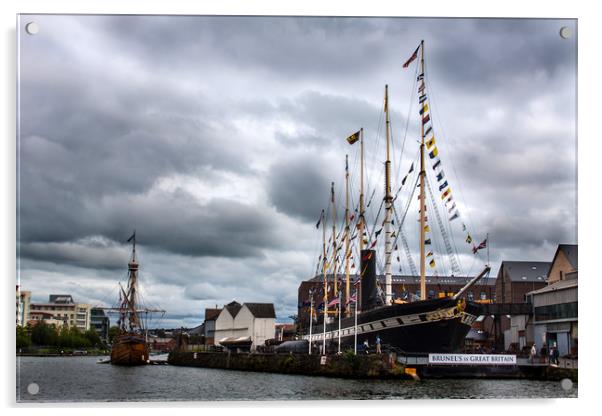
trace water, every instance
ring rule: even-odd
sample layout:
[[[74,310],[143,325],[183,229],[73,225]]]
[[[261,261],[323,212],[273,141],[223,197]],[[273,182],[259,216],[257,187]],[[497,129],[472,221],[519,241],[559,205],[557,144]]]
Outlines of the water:
[[[470,398],[542,398],[577,397],[577,384],[569,392],[562,389],[560,382],[549,382],[522,380],[427,380],[419,382],[400,380],[353,380],[234,371],[162,365],[135,367],[122,367],[96,363],[100,357],[17,357],[17,402],[128,401],[192,401],[215,400],[294,400],[381,399]],[[34,395],[27,391],[35,392],[35,387],[30,383],[36,383],[40,390]]]

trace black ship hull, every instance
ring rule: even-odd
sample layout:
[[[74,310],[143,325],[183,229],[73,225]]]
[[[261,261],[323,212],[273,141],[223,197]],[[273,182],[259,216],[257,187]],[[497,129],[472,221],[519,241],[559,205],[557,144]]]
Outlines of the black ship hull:
[[[357,345],[363,345],[366,339],[372,349],[376,343],[376,337],[380,337],[382,347],[408,353],[449,353],[461,351],[464,345],[464,339],[470,329],[471,325],[480,313],[480,306],[474,303],[448,298],[434,299],[380,307],[364,312],[357,313]],[[325,332],[322,324],[316,325],[312,328],[311,341],[316,348],[321,348],[325,337],[327,353],[338,350],[339,338],[339,318],[334,318],[331,323],[327,323]],[[340,333],[341,350],[353,348],[356,334],[355,317],[341,318]],[[309,340],[309,333],[302,338]]]

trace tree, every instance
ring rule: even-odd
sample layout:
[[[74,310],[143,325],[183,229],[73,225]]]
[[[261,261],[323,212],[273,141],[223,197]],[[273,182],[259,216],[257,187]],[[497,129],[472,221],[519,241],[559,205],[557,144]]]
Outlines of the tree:
[[[27,329],[21,326],[17,326],[16,329],[16,347],[19,348],[25,348],[30,346],[31,344],[31,339],[29,334],[28,333]]]
[[[91,328],[84,333],[84,337],[89,341],[92,346],[99,346],[103,343],[102,342],[99,335],[98,334],[95,329]]]
[[[111,326],[109,329],[108,334],[108,338],[110,343],[112,343],[114,339],[120,332],[120,328],[117,326]]]
[[[32,328],[31,335],[31,340],[34,344],[39,345],[44,345],[48,346],[52,345],[56,345],[58,340],[58,333],[55,327],[51,325],[47,325],[42,319]]]

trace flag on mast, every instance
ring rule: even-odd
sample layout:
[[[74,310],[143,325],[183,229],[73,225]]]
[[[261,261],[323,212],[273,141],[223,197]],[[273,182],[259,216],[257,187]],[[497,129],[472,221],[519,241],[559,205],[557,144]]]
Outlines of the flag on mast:
[[[357,142],[360,138],[360,131],[356,131],[358,132],[354,133],[346,138],[346,139],[350,145],[352,145]]]
[[[403,64],[403,68],[407,68],[418,56],[418,53],[420,46],[418,46],[409,59]]]

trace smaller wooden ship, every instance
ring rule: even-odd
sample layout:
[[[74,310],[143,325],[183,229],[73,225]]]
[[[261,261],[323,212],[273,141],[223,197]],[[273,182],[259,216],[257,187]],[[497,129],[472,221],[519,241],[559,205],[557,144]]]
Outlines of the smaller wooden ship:
[[[119,313],[118,326],[120,331],[113,341],[110,359],[110,364],[130,366],[149,364],[149,350],[147,330],[147,320],[141,319],[142,314],[147,318],[149,313],[158,312],[164,313],[164,310],[144,308],[139,308],[138,295],[138,276],[139,264],[136,257],[136,238],[135,233],[126,241],[132,242],[132,255],[128,265],[128,281],[126,290],[120,283],[119,303],[119,307],[108,309]]]

